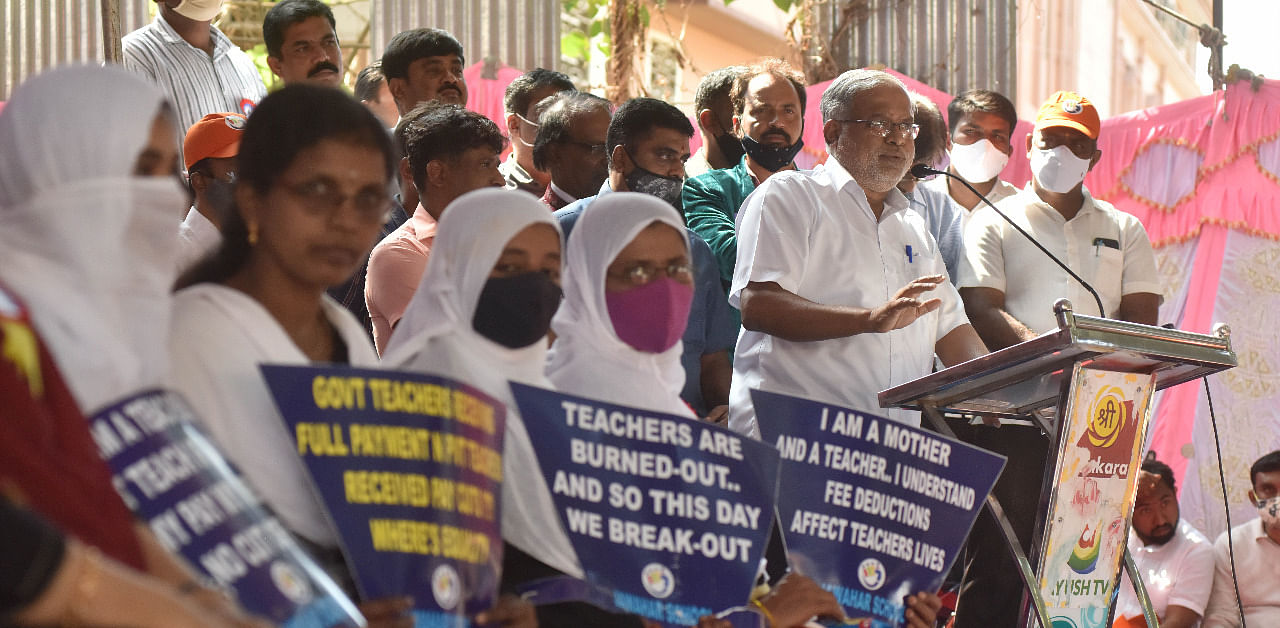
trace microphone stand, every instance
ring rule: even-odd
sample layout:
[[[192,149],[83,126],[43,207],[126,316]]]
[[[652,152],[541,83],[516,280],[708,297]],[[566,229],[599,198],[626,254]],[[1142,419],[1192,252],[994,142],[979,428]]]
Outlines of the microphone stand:
[[[923,164],[917,164],[910,169],[911,175],[919,179],[932,175],[942,175],[950,177],[963,185],[976,195],[1005,221],[1059,266],[1088,291],[1095,300],[1101,317],[1108,317],[1099,295],[1094,288],[1042,245],[1033,237],[992,203],[969,183],[962,178],[945,171],[938,170]]]

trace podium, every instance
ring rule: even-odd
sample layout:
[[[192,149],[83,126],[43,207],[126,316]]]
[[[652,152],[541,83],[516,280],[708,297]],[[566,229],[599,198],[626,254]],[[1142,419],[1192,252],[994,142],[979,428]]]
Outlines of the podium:
[[[1019,626],[1105,625],[1098,616],[1097,599],[1106,599],[1100,610],[1110,627],[1110,595],[1118,583],[1122,554],[1152,627],[1156,625],[1139,578],[1126,551],[1140,452],[1149,425],[1152,393],[1236,366],[1227,327],[1221,324],[1209,335],[1075,314],[1065,298],[1054,305],[1058,330],[878,393],[880,406],[918,409],[933,430],[954,437],[953,422],[986,424],[974,429],[1001,429],[999,425],[1031,422],[1049,438],[1049,459],[1045,461],[1029,556],[1022,549],[1003,506],[993,494],[986,505],[997,522],[1003,540],[1018,565],[1025,592]],[[1060,561],[1065,548],[1071,555]]]

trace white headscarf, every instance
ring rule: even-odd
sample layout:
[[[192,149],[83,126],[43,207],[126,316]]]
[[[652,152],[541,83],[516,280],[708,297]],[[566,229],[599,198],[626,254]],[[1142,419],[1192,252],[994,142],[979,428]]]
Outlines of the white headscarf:
[[[550,351],[547,376],[559,391],[634,407],[687,416],[694,414],[679,397],[686,376],[680,361],[682,342],[659,354],[638,351],[619,338],[614,329],[605,299],[605,282],[608,267],[623,249],[645,228],[656,221],[674,227],[682,236],[688,249],[688,234],[680,217],[670,205],[650,195],[628,192],[616,192],[596,198],[581,214],[568,243],[563,281],[565,298],[551,325],[557,337]]]
[[[52,353],[82,411],[90,413],[105,404],[159,382],[165,369],[170,290],[176,265],[177,231],[186,200],[177,178],[132,176],[132,171],[165,99],[160,89],[122,68],[78,66],[53,70],[33,78],[18,88],[0,116],[0,279],[28,304],[35,324]]]
[[[584,574],[560,523],[525,426],[516,407],[508,380],[551,389],[543,371],[546,358],[545,340],[520,349],[510,349],[485,338],[473,329],[472,322],[480,295],[493,268],[509,241],[524,229],[535,224],[548,224],[560,232],[558,222],[536,198],[522,191],[487,188],[467,193],[450,204],[441,218],[426,269],[408,308],[394,330],[382,360],[382,366],[449,377],[477,387],[507,405],[507,428],[505,433],[502,529],[504,539],[544,563],[577,578]]]

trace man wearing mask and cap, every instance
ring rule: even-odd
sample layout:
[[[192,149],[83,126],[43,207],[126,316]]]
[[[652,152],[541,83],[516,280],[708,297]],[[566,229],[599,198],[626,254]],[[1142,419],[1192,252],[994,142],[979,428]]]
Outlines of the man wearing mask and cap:
[[[231,201],[236,169],[236,158],[246,120],[244,115],[233,113],[212,113],[205,116],[188,130],[183,145],[184,164],[187,171],[188,182],[194,201],[179,230],[181,245],[179,256],[179,268],[184,269],[216,248],[221,242],[220,226]]]
[[[1016,344],[1057,327],[1052,305],[1058,298],[1068,298],[1078,313],[1155,325],[1162,294],[1150,241],[1139,219],[1093,197],[1082,181],[1102,155],[1096,144],[1101,125],[1097,111],[1088,99],[1072,92],[1059,91],[1042,105],[1026,146],[1034,178],[1023,191],[1001,203],[999,208],[1097,290],[1106,311],[1099,312],[1090,293],[988,207],[974,211],[965,230],[964,256],[961,261],[958,286],[970,319],[987,346],[994,350]]]
[[[716,169],[730,168],[738,163],[743,153],[740,140],[732,133],[733,106],[730,93],[739,75],[747,69],[742,66],[730,66],[712,71],[703,77],[699,83],[695,95],[695,121],[702,139],[702,144],[686,164],[686,176],[692,178]]]
[[[305,82],[327,87],[341,87],[345,70],[336,30],[336,23],[332,12],[328,5],[318,0],[282,0],[272,6],[265,16],[262,29],[263,37],[268,52],[267,63],[273,73],[286,84]]]
[[[948,104],[949,138],[947,148],[949,152],[949,164],[941,168],[969,183],[994,204],[1019,192],[1015,186],[999,178],[1012,153],[1011,137],[1017,122],[1017,114],[1013,103],[1003,95],[989,90],[976,89],[963,92]],[[939,177],[925,184],[929,188],[938,190],[948,195],[967,211],[966,216],[982,204],[980,198],[961,183],[949,177]]]
[[[806,96],[802,78],[780,59],[767,59],[748,68],[739,75],[731,94],[734,132],[746,154],[731,168],[708,172],[687,182],[683,194],[687,225],[709,243],[716,256],[721,280],[726,287],[731,282],[737,255],[736,216],[744,200],[762,182],[776,172],[795,169],[794,158],[803,146],[802,136]]]
[[[221,10],[222,0],[155,0],[158,4],[157,15],[153,22],[126,35],[122,42],[124,67],[144,75],[163,89],[176,111],[179,128],[190,128],[206,114],[218,112],[235,112],[247,115],[266,94],[266,89],[252,60],[211,23]]]
[[[638,192],[656,197],[681,211],[681,190],[685,184],[684,165],[689,158],[693,128],[686,116],[671,104],[652,98],[634,98],[621,105],[613,115],[607,130],[608,177],[600,187],[597,195],[581,199],[555,212],[568,243],[580,214],[596,199],[618,191]],[[687,321],[654,320],[654,324],[683,325],[681,364],[686,376],[681,398],[701,417],[718,422],[726,417],[732,369],[728,353],[737,335],[711,250],[697,234],[689,231],[689,250],[693,268],[694,294]]]

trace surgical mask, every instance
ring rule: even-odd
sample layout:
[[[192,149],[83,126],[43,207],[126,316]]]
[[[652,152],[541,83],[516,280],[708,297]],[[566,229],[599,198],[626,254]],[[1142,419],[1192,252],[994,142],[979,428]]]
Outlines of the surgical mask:
[[[954,144],[950,152],[951,161],[960,177],[971,183],[983,183],[995,179],[1008,163],[1010,157],[999,150],[989,140],[985,138],[968,145]]]
[[[1041,187],[1051,192],[1062,194],[1069,192],[1082,182],[1090,166],[1090,160],[1078,158],[1067,146],[1058,146],[1051,149],[1033,149],[1030,156],[1030,166],[1035,179]]]
[[[715,138],[717,145],[728,162],[733,166],[738,164],[741,160],[745,152],[742,142],[737,137],[730,133],[726,132],[716,136]]]
[[[472,321],[472,327],[477,333],[494,342],[510,349],[517,349],[531,345],[545,337],[561,300],[561,290],[546,273],[535,271],[512,276],[488,279],[480,294]]]
[[[1258,502],[1257,506],[1264,531],[1268,532],[1280,525],[1280,495]]]
[[[191,20],[200,22],[211,21],[221,12],[222,0],[183,0],[178,6],[173,9],[176,13]]]
[[[198,207],[207,217],[210,213],[220,221],[224,220],[229,213],[233,201],[235,185],[234,181],[225,181],[210,176],[204,194],[208,207]]]
[[[682,213],[682,203],[681,199],[685,177],[664,177],[641,167],[637,163],[631,172],[627,174],[625,180],[628,190],[653,196],[668,203],[678,211]]]
[[[791,146],[778,147],[762,144],[748,136],[744,136],[741,141],[746,154],[758,165],[771,172],[776,172],[791,164],[796,156],[803,146],[803,140],[798,140]]]
[[[693,287],[667,277],[661,277],[622,292],[606,293],[606,305],[617,337],[636,350],[649,353],[661,353],[670,349],[681,339],[686,328],[693,297]]]

